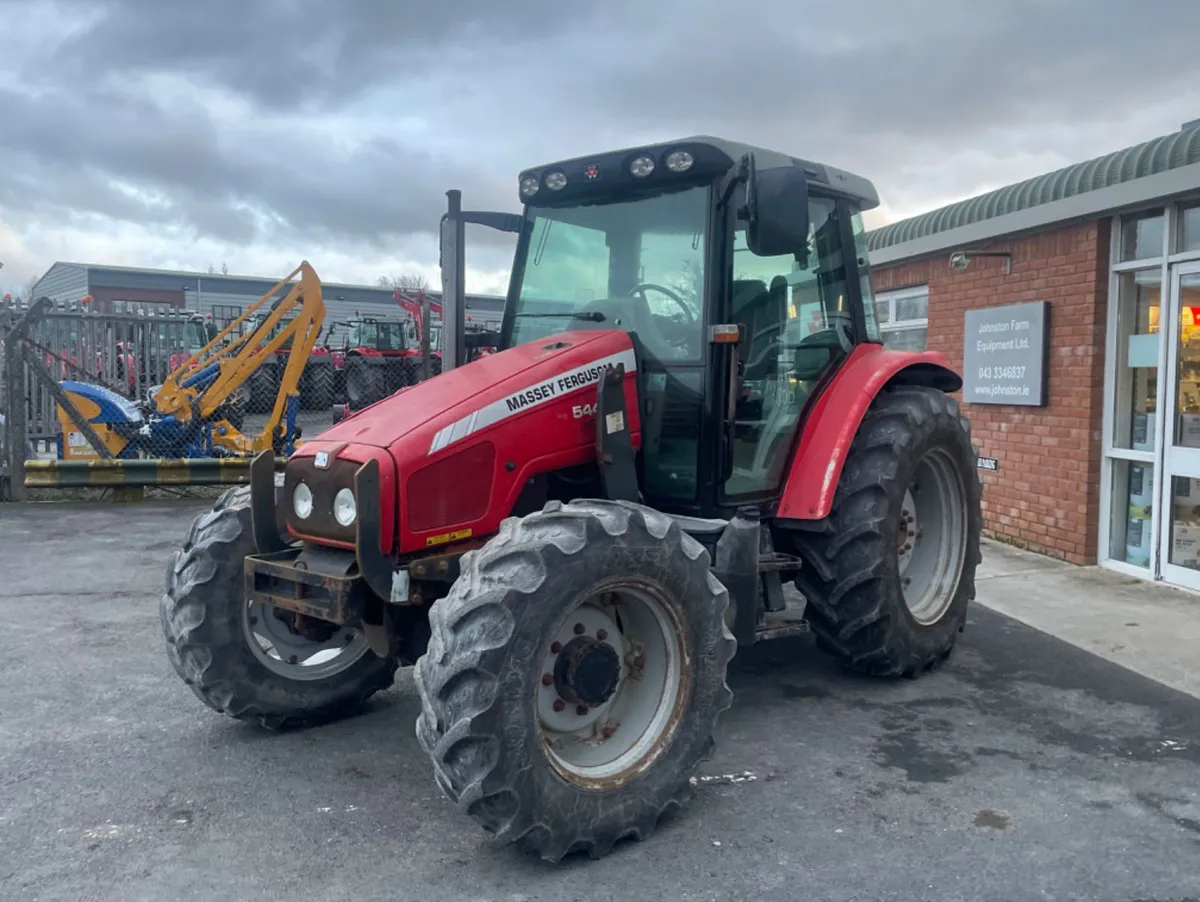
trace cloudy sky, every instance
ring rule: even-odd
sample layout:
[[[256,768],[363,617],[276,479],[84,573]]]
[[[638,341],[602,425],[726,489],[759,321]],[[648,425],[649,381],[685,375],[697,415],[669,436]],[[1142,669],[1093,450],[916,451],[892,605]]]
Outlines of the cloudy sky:
[[[884,204],[867,221],[877,225],[1163,134],[1200,115],[1200,3],[1195,0],[755,0],[614,0],[577,6],[556,0],[189,0],[0,0],[0,271],[0,290],[19,287],[58,259],[200,270],[226,262],[230,272],[280,277],[305,258],[329,281],[373,282],[382,274],[419,270],[437,284],[435,231],[448,188],[460,188],[469,207],[517,210],[516,175],[524,165],[701,132],[764,144],[862,173],[876,181]],[[467,242],[470,291],[503,291],[509,246],[472,229]]]

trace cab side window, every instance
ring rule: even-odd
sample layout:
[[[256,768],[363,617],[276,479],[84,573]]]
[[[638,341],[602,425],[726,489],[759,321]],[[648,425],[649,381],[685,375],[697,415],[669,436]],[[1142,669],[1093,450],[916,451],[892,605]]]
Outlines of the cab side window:
[[[743,223],[739,223],[734,240],[731,318],[743,327],[743,341],[739,349],[741,383],[736,412],[733,473],[724,488],[727,496],[755,495],[779,488],[801,411],[818,382],[853,346],[853,319],[849,310],[837,203],[830,198],[811,197],[809,242],[796,253],[760,258],[747,248]]]

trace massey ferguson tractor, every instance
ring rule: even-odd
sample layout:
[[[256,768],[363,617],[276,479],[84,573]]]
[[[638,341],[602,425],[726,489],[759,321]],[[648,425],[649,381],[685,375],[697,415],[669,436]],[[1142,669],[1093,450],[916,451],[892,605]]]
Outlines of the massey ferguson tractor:
[[[301,446],[279,469],[270,452],[253,460],[249,485],[232,489],[194,524],[168,570],[161,614],[170,661],[198,697],[217,712],[275,729],[339,718],[393,683],[398,667],[411,664],[421,707],[414,730],[440,790],[499,843],[519,843],[551,862],[578,851],[600,858],[624,837],[649,838],[664,810],[688,801],[694,772],[713,750],[718,718],[732,703],[725,673],[737,648],[810,630],[818,647],[852,670],[880,677],[916,677],[946,661],[964,625],[980,558],[980,481],[968,423],[952,396],[962,382],[939,354],[885,350],[874,318],[861,213],[879,202],[869,181],[822,164],[702,136],[564,161],[520,173],[521,215],[465,211],[453,190],[442,226],[445,370],[354,414]],[[463,233],[467,222],[516,233],[517,243],[498,352],[463,364]]]

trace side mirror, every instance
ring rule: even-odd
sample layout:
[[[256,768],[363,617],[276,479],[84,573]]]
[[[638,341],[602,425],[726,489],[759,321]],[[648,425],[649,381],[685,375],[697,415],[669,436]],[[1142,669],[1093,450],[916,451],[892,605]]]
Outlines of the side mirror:
[[[747,245],[754,255],[767,257],[801,253],[807,245],[809,226],[808,185],[804,171],[791,165],[759,170],[752,154],[748,156],[746,190]]]

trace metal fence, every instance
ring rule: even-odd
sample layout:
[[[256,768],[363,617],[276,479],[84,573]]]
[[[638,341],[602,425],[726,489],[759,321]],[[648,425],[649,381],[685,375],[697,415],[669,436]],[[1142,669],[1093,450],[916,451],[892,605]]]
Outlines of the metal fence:
[[[23,488],[47,485],[44,463],[54,462],[55,478],[62,485],[74,485],[71,470],[130,460],[197,461],[244,457],[268,446],[286,454],[295,435],[316,432],[332,421],[334,373],[329,354],[313,355],[299,379],[300,397],[288,398],[279,385],[289,353],[256,353],[239,379],[227,378],[228,364],[217,360],[227,342],[201,355],[220,328],[211,319],[182,310],[98,312],[85,306],[57,304],[43,298],[30,306],[0,308],[0,499],[21,498]],[[145,484],[145,469],[114,468],[102,481],[114,479],[123,484]],[[179,484],[179,474],[206,474],[202,467],[162,467],[164,483]]]
[[[249,319],[242,330],[205,351],[225,324],[191,312],[161,308],[100,312],[81,304],[66,305],[42,298],[30,307],[0,307],[0,500],[22,497],[22,487],[88,484],[145,484],[146,472],[164,473],[163,483],[179,484],[180,477],[207,484],[209,470],[177,462],[247,457],[267,447],[286,457],[298,439],[320,433],[343,414],[373,403],[424,378],[423,358],[412,356],[410,341],[389,346],[382,326],[363,326],[353,335],[362,347],[329,347],[325,330],[301,369],[291,368],[292,383],[285,377],[292,353],[287,343],[268,354],[264,344],[275,333],[253,332],[262,320]],[[471,357],[488,352],[498,336],[491,331],[475,335],[469,344]],[[174,461],[177,465],[142,469],[115,466],[127,460]],[[430,374],[440,373],[440,353],[430,358]],[[238,377],[231,376],[233,358],[241,361]],[[245,352],[253,340],[253,357]]]

